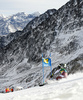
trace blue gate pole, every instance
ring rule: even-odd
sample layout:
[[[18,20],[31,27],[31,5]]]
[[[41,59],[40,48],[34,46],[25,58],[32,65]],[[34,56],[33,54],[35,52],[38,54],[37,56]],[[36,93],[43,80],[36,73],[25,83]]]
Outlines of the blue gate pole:
[[[52,74],[52,66],[50,66],[51,76]]]
[[[52,76],[52,64],[50,67],[51,74]],[[50,52],[50,56],[51,58],[51,54]]]
[[[42,55],[42,66],[43,78],[43,84],[44,82],[44,71],[43,60],[43,53]]]
[[[43,77],[43,84],[44,82],[44,67],[42,65]]]

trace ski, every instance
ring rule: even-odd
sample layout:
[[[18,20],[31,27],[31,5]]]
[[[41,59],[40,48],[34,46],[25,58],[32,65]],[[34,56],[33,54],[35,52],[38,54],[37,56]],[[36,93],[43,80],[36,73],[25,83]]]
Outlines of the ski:
[[[43,86],[49,83],[42,83],[44,84],[39,84],[39,86]]]

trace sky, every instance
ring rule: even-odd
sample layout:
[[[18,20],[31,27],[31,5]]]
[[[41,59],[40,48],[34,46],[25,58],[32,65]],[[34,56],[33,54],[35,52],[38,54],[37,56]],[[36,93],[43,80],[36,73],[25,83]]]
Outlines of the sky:
[[[69,1],[70,0],[0,0],[0,15],[11,16],[9,15],[15,14],[19,12],[25,12],[26,14],[30,14],[35,12],[39,12],[41,14],[48,10],[49,9],[54,9],[52,8],[57,9],[58,9],[63,5]]]

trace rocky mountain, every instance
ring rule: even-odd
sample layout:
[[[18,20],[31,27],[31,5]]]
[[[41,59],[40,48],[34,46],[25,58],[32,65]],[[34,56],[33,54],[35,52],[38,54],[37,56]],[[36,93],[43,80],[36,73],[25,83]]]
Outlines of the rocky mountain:
[[[82,71],[83,69],[83,24],[83,0],[70,0],[70,1],[57,10],[55,9],[51,9],[47,11],[43,14],[29,22],[26,26],[22,31],[19,31],[20,36],[19,36],[15,39],[14,39],[9,43],[5,46],[2,46],[0,49],[0,84],[1,88],[4,88],[6,86],[16,86],[20,85],[24,87],[25,88],[38,85],[42,80],[42,52],[44,56],[45,57],[49,56],[50,51],[51,52],[52,68],[55,68],[58,64],[62,63],[66,63],[67,65],[68,74],[77,72],[78,71]],[[51,69],[48,67],[46,68],[45,69],[45,77],[47,77],[50,71],[49,69]]]
[[[2,15],[0,15],[0,36],[7,35],[9,33],[13,33],[14,32],[23,30],[23,29],[31,20],[40,15],[38,12],[36,12],[32,14],[26,14],[23,12],[19,13],[18,13],[8,17],[6,17]]]

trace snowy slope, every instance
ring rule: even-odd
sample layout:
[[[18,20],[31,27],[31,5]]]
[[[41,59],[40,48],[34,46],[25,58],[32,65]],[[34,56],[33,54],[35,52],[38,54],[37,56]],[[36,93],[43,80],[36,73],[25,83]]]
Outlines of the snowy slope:
[[[42,59],[39,63],[32,63],[34,62],[29,63],[28,60],[28,58],[26,58],[23,60],[22,61],[24,54],[25,56],[25,52],[22,56],[22,59],[19,52],[18,54],[17,52],[17,56],[12,55],[12,51],[9,51],[11,52],[6,54],[11,56],[8,56],[8,59],[9,61],[13,60],[10,64],[10,61],[7,65],[7,63],[2,66],[0,74],[4,74],[0,76],[1,91],[6,86],[10,86],[11,88],[11,85],[15,87],[19,85],[23,86],[25,88],[38,85],[41,81],[42,83],[42,61],[41,63]],[[60,33],[62,34],[56,37],[56,38],[60,40],[61,40],[62,46],[59,47],[59,50],[63,48],[66,45],[71,42],[73,37],[78,40],[79,46],[81,48],[76,49],[70,53],[67,53],[69,52],[64,50],[64,52],[60,54],[58,50],[56,48],[57,44],[56,46],[56,42],[55,40],[51,46],[51,52],[52,50],[51,54],[52,64],[52,68],[55,68],[60,63],[66,63],[66,64],[70,62],[80,56],[83,52],[83,37],[82,32],[83,34],[83,30],[82,28],[80,32],[80,30],[76,31],[76,30],[72,33],[70,34],[69,32],[68,34]],[[45,72],[46,74],[45,78],[48,75],[50,71],[50,68],[45,68]],[[70,70],[72,68],[73,64],[66,66],[70,69],[67,70],[72,73],[73,71],[74,70]],[[83,65],[80,59],[79,61],[78,59],[78,63],[81,65],[78,66],[80,71],[80,68],[81,70],[80,66],[83,66]],[[75,70],[78,71],[78,68],[75,67]],[[48,52],[48,56],[50,52],[50,51],[49,49]],[[66,38],[63,37],[67,36],[66,37]],[[14,59],[14,60],[12,59],[13,57]],[[65,45],[64,43],[65,41]],[[56,49],[56,53],[55,51]],[[19,60],[18,58],[19,56]],[[21,48],[20,49],[21,51]],[[42,58],[42,55],[41,56]]]
[[[68,76],[68,77],[67,79],[63,79],[57,82],[56,80],[55,80],[51,82],[47,85],[40,87],[36,86],[38,87],[34,87],[18,91],[14,91],[13,93],[9,93],[5,94],[7,93],[3,94],[0,94],[0,100],[82,100],[83,96],[83,73],[77,73],[73,75],[72,74]]]

